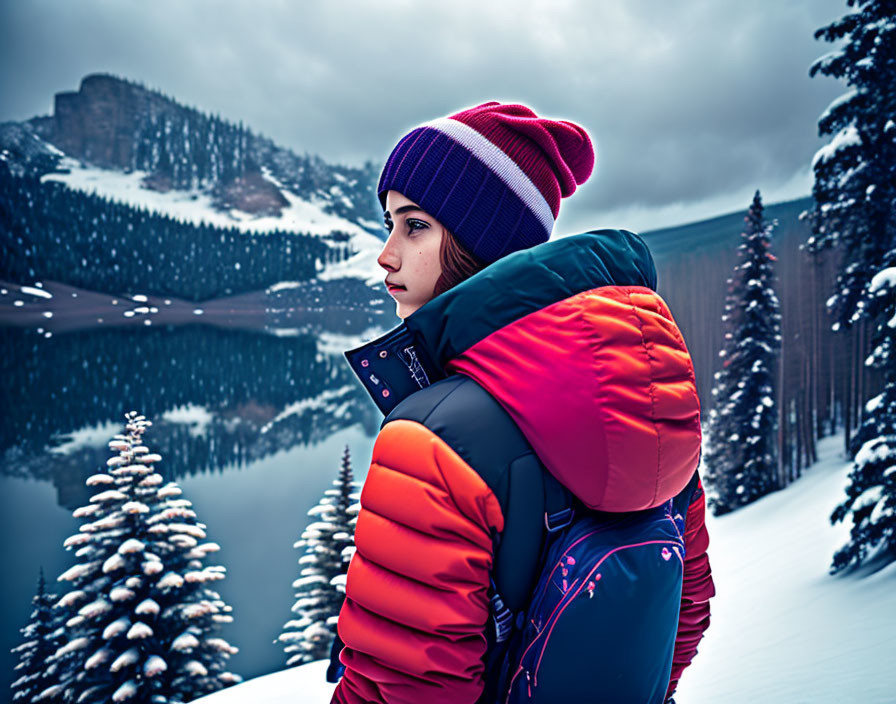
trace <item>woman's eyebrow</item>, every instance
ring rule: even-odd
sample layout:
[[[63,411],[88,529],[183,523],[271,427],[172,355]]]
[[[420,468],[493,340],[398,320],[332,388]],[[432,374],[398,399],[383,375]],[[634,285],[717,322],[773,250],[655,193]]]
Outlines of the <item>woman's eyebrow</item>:
[[[395,213],[396,215],[411,211],[419,210],[422,211],[422,208],[416,205],[411,204],[403,206],[396,209]],[[387,209],[384,213],[384,218],[387,218],[391,217],[390,213]]]

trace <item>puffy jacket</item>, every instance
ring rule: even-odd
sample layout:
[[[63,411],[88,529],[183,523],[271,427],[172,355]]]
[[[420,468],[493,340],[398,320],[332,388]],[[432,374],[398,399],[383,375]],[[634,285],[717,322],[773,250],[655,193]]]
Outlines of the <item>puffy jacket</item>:
[[[532,587],[544,534],[543,471],[549,471],[589,507],[606,511],[632,511],[656,506],[680,492],[694,476],[700,459],[700,412],[692,363],[683,339],[665,303],[655,291],[656,272],[647,247],[638,235],[622,230],[599,230],[556,240],[509,255],[427,303],[384,336],[345,354],[385,417],[374,446],[370,468],[362,490],[355,537],[356,551],[348,569],[345,600],[337,624],[344,674],[334,692],[332,702],[471,703],[492,698],[483,659],[489,644],[489,597],[490,577],[510,609],[522,608]],[[685,571],[679,623],[668,693],[672,693],[709,623],[709,598],[715,593],[708,560],[703,491],[697,490],[687,513]]]

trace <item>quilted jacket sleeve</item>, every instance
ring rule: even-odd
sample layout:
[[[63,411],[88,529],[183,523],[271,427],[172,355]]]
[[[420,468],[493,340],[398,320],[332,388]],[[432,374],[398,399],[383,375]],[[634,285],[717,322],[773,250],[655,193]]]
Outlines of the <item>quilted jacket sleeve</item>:
[[[698,480],[698,485],[687,512],[685,527],[685,553],[684,578],[678,630],[675,644],[670,682],[666,694],[667,698],[674,692],[683,671],[691,662],[697,651],[697,647],[710,621],[709,599],[716,594],[707,553],[709,538],[705,523],[705,496],[703,490],[702,480]]]
[[[504,521],[498,500],[479,475],[435,434],[421,424],[407,420],[392,420],[383,427],[375,443],[371,465],[363,489],[355,536],[356,551],[348,569],[345,601],[338,619],[338,633],[345,645],[339,657],[346,669],[333,694],[332,703],[375,702],[429,704],[475,702],[483,689],[483,658],[486,648],[485,625],[490,614],[487,592],[493,559],[492,530],[502,531]]]

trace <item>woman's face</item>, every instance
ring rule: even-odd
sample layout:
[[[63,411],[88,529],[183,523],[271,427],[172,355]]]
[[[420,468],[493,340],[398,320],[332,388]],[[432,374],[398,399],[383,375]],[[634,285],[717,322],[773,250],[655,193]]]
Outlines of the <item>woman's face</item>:
[[[442,272],[439,254],[444,230],[443,225],[399,192],[391,190],[387,192],[384,219],[389,235],[377,262],[386,272],[385,280],[389,294],[396,300],[398,317],[404,319],[433,298],[435,286]]]

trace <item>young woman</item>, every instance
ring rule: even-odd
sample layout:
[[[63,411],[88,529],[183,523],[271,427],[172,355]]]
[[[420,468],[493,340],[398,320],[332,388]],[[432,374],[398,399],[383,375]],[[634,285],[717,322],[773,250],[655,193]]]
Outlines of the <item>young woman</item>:
[[[709,622],[709,599],[714,593],[708,558],[702,487],[699,482],[700,414],[692,364],[680,332],[656,289],[656,273],[648,250],[638,235],[622,230],[599,230],[548,242],[561,202],[593,172],[594,150],[585,130],[570,122],[541,118],[524,105],[489,102],[416,127],[399,141],[386,162],[377,189],[389,235],[378,261],[403,324],[345,356],[385,416],[363,490],[335,651],[344,670],[332,702],[474,703],[504,699],[485,663],[494,638],[489,601],[496,590],[511,611],[523,609],[532,590],[545,533],[547,472],[561,482],[582,507],[613,513],[654,508],[690,487],[684,534],[683,586],[670,671],[631,657],[624,673],[614,671],[617,689],[601,689],[600,667],[605,653],[624,650],[624,643],[575,643],[593,654],[593,670],[583,673],[595,701],[621,701],[618,692],[652,692],[626,696],[625,701],[661,702],[670,699]],[[541,702],[561,700],[541,684],[530,693]]]

